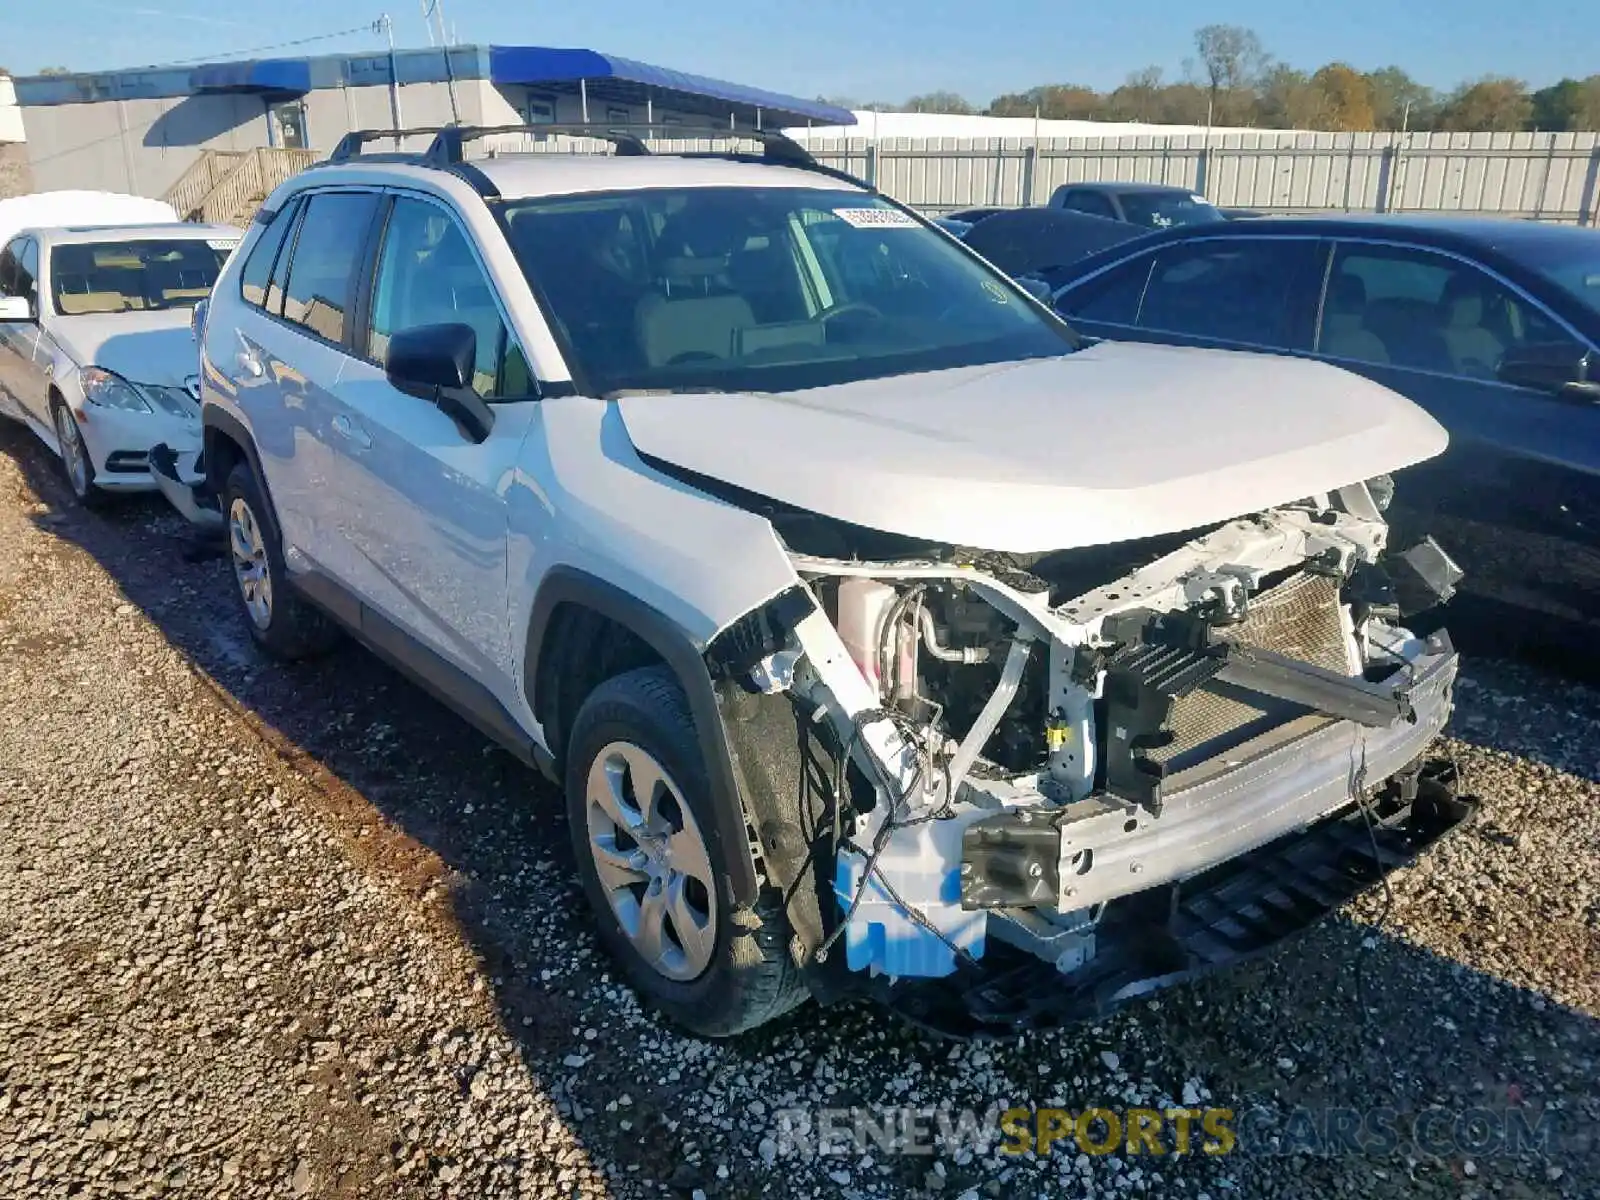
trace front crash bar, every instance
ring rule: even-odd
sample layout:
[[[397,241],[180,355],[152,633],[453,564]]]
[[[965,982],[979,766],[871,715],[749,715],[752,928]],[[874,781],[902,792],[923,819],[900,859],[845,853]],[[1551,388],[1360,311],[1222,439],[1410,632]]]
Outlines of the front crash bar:
[[[1379,684],[1333,672],[1268,650],[1232,644],[1227,645],[1223,665],[1216,675],[1218,680],[1373,728],[1390,725],[1397,720],[1412,720],[1410,699],[1403,678]]]
[[[1009,811],[973,824],[963,842],[962,901],[967,909],[1040,902],[1037,886],[1042,879],[1058,884],[1056,907],[1063,912],[1077,911],[1199,873],[1284,835],[1303,829],[1348,801],[1364,783],[1385,780],[1419,757],[1447,722],[1458,660],[1446,637],[1435,640],[1409,665],[1407,696],[1411,719],[1397,716],[1384,728],[1369,728],[1356,721],[1309,717],[1307,731],[1217,771],[1206,762],[1169,778],[1161,815],[1153,817],[1138,807],[1101,793],[1058,810],[1043,805]],[[1019,895],[1017,884],[1027,878],[1033,895]],[[1040,824],[1052,829],[1049,843],[1038,838]],[[1248,744],[1228,756],[1248,754]]]

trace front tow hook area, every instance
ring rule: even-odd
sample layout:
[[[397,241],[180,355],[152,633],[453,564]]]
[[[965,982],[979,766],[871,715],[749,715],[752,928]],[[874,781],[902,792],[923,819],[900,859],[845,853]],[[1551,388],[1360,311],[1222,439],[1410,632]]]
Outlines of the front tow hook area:
[[[1278,839],[1185,880],[1155,887],[1108,903],[1097,927],[1095,957],[1070,975],[1022,950],[996,942],[976,968],[963,964],[954,975],[935,980],[901,982],[885,1000],[896,1013],[930,1033],[955,1038],[1003,1036],[1021,1029],[1046,1028],[1101,1016],[1129,1000],[1259,955],[1309,928],[1396,869],[1405,866],[1475,815],[1478,799],[1461,794],[1453,762],[1425,757],[1389,779],[1363,806],[1353,801],[1313,826]]]

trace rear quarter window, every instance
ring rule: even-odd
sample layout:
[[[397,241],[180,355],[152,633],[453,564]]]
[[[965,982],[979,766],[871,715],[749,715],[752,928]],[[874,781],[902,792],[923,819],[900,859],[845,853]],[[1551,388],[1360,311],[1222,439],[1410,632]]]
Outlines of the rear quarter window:
[[[240,277],[241,299],[255,307],[266,307],[268,287],[274,265],[298,214],[299,198],[295,197],[277,212],[255,243],[243,265]]]

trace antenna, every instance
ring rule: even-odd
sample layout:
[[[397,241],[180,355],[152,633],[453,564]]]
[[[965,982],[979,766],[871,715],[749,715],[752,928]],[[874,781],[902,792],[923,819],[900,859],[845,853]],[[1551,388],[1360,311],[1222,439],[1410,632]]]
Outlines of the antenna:
[[[451,39],[446,32],[445,17],[443,11],[443,0],[421,0],[421,9],[428,35],[430,47],[436,45],[445,46],[451,44]],[[437,43],[435,39],[435,25],[437,29]]]

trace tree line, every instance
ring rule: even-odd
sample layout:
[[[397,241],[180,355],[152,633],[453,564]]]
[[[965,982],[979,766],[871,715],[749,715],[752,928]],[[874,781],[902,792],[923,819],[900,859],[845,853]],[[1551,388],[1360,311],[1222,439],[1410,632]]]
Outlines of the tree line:
[[[1106,92],[1074,83],[1049,84],[999,96],[981,108],[955,92],[937,91],[915,96],[900,104],[860,104],[838,97],[831,102],[858,109],[1175,124],[1349,131],[1402,130],[1513,131],[1600,131],[1600,73],[1578,80],[1568,78],[1534,91],[1518,79],[1490,75],[1442,92],[1417,81],[1397,65],[1364,72],[1338,61],[1308,72],[1271,57],[1254,31],[1233,25],[1208,25],[1195,32],[1195,56],[1185,61],[1181,78],[1169,81],[1160,67],[1150,66],[1131,73],[1122,85]]]

